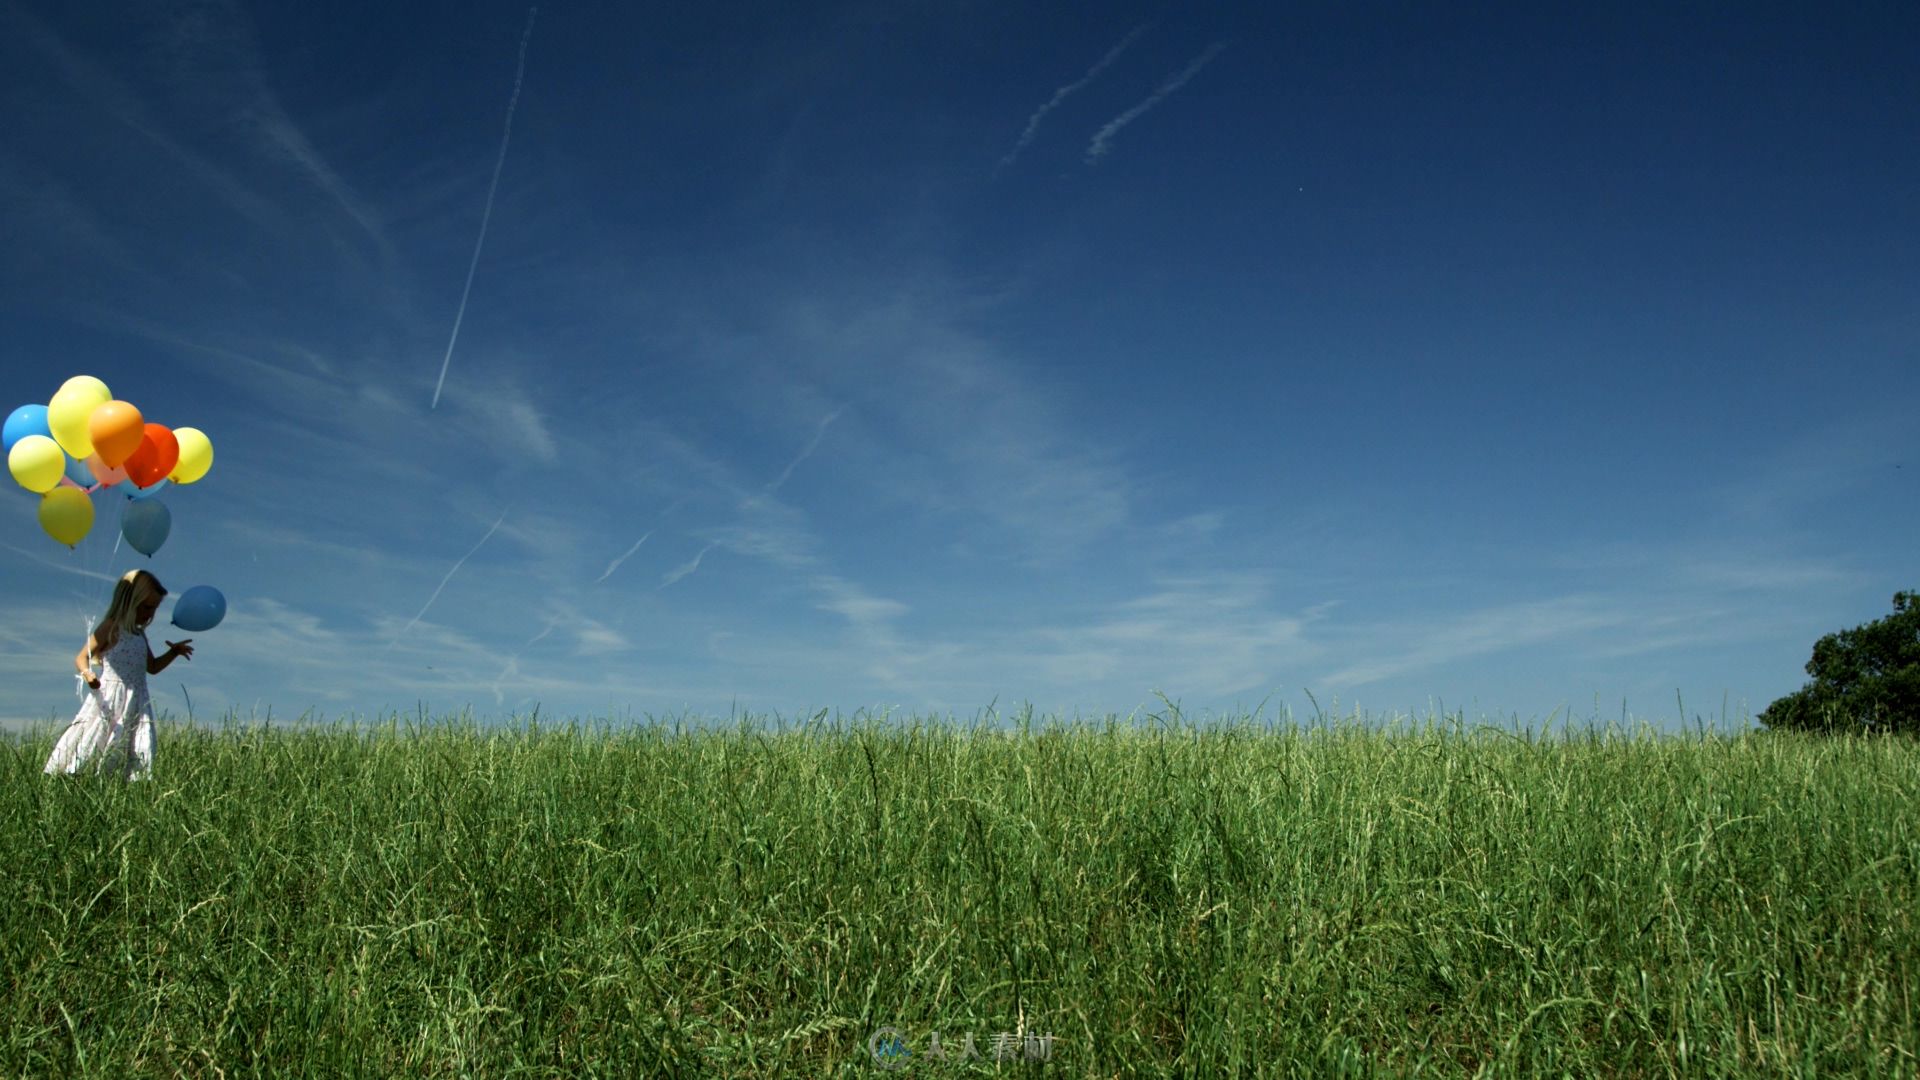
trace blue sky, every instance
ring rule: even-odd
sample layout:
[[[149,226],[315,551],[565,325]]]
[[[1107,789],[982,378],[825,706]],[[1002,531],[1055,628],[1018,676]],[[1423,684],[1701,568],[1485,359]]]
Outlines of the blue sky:
[[[391,709],[578,716],[880,709],[970,718],[990,704],[1096,717],[1179,702],[1189,712],[1350,711],[1653,720],[1754,711],[1799,686],[1815,638],[1889,613],[1895,590],[1919,588],[1920,400],[1920,14],[1909,4],[1784,8],[1354,6],[1302,11],[1154,4],[577,5],[499,5],[0,4],[0,408],[45,401],[71,374],[94,374],[155,421],[207,431],[217,458],[204,482],[165,493],[175,527],[150,565],[172,591],[214,584],[231,613],[153,687],[163,709],[369,716]],[[115,574],[148,561],[113,543],[117,501],[100,492],[96,532],[71,552],[40,533],[30,493],[0,498],[0,717],[46,720],[72,711],[71,657]]]

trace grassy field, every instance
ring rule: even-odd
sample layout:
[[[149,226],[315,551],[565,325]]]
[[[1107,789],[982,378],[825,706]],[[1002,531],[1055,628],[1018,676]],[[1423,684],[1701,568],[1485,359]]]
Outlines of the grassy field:
[[[1920,749],[1913,742],[1763,735],[1667,737],[1594,731],[1529,738],[1434,722],[1383,732],[1360,724],[1014,723],[1010,729],[821,718],[693,733],[662,726],[412,724],[327,728],[163,726],[155,782],[41,776],[52,731],[0,738],[1,1075],[281,1076],[1337,1076],[1899,1075],[1920,1073]]]

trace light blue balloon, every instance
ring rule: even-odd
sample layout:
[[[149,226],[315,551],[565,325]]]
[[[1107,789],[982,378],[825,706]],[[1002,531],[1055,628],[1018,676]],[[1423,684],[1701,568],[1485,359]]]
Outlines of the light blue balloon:
[[[65,472],[67,477],[84,490],[93,487],[97,482],[85,460],[66,455]]]
[[[200,585],[187,589],[176,602],[172,618],[173,625],[192,632],[198,632],[210,630],[221,622],[226,612],[226,602],[224,597],[216,588]]]
[[[149,500],[171,484],[170,479],[163,477],[152,486],[144,489],[134,486],[130,480],[120,486],[130,500]]]
[[[165,504],[156,499],[135,502],[124,509],[121,524],[122,535],[133,549],[151,557],[167,539],[171,526],[171,515]]]
[[[0,453],[10,453],[15,443],[26,436],[36,434],[52,438],[48,415],[48,406],[31,404],[18,407],[9,415],[0,431]]]

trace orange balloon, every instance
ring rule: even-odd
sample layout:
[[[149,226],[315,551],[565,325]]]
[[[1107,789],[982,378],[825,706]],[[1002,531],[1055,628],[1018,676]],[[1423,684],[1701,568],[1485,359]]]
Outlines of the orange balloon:
[[[167,477],[178,463],[179,455],[178,441],[170,428],[159,424],[145,423],[141,445],[126,459],[124,467],[128,476],[135,486],[142,489],[150,487]]]
[[[96,454],[89,456],[85,463],[99,487],[111,487],[128,479],[124,468],[109,467]]]
[[[127,402],[115,400],[98,406],[89,416],[89,433],[96,453],[109,467],[118,468],[139,448],[145,436],[144,420],[138,409]]]

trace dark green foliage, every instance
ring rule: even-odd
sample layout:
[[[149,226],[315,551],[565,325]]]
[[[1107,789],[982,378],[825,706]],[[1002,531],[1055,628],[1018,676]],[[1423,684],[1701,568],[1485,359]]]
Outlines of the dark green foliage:
[[[1831,732],[1920,734],[1920,593],[1902,592],[1894,594],[1894,614],[1851,630],[1825,636],[1817,642],[1805,670],[1814,680],[1795,692],[1774,702],[1758,718],[1766,727]]]

